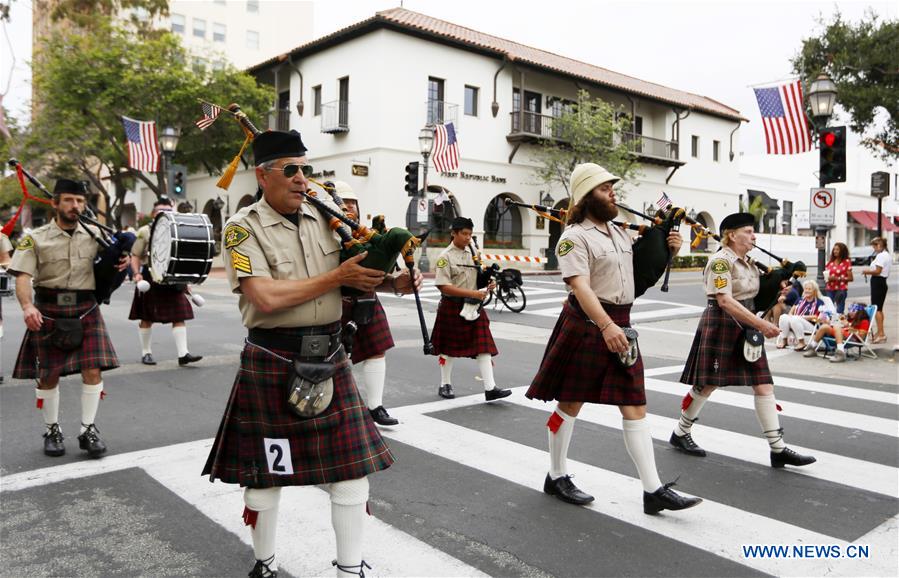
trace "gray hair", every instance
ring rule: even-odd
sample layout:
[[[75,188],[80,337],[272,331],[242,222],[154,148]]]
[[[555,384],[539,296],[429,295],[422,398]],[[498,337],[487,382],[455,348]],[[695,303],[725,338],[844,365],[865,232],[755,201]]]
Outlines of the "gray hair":
[[[270,171],[275,165],[275,163],[277,159],[273,160],[266,161],[258,165],[256,165],[256,168],[260,168],[266,171]]]

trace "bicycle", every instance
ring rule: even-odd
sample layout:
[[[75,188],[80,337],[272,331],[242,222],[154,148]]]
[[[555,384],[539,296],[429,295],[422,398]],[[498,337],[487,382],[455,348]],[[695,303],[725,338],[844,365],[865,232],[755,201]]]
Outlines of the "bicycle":
[[[522,276],[520,271],[516,269],[503,269],[496,272],[494,276],[496,283],[495,289],[489,292],[487,297],[484,302],[485,307],[492,301],[495,293],[498,300],[510,310],[514,312],[520,312],[524,310],[526,306],[526,296],[522,288],[523,284]]]

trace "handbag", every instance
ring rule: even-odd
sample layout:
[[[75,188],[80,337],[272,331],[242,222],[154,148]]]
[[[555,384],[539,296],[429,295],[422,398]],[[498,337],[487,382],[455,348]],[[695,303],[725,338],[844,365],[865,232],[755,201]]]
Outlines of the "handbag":
[[[308,362],[295,358],[293,362],[293,377],[289,385],[287,402],[291,410],[300,417],[305,418],[315,417],[327,410],[333,400],[334,390],[334,383],[333,378],[337,370],[337,364],[332,362]]]
[[[70,318],[54,319],[55,328],[49,335],[50,342],[52,346],[63,351],[70,351],[79,348],[83,341],[83,332],[82,318]]]
[[[638,332],[631,327],[623,327],[622,330],[628,340],[628,348],[623,352],[617,354],[620,363],[626,368],[630,368],[636,364],[640,355],[638,340]]]
[[[741,337],[743,356],[746,361],[750,363],[754,363],[762,357],[764,342],[764,337],[760,331],[750,328],[743,328]]]

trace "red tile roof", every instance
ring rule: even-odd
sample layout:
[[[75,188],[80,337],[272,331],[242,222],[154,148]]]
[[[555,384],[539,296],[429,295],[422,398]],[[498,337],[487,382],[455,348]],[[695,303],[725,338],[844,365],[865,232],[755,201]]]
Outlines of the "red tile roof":
[[[438,40],[526,64],[549,71],[585,80],[595,84],[669,104],[679,108],[693,110],[729,119],[749,122],[738,111],[713,99],[642,80],[606,69],[485,33],[402,8],[393,9],[377,12],[375,16],[293,49],[290,53],[298,55],[316,52],[337,44],[348,38],[355,37],[385,26],[398,30],[432,37]],[[249,68],[251,72],[266,68],[270,65],[286,60],[288,55],[284,54]]]

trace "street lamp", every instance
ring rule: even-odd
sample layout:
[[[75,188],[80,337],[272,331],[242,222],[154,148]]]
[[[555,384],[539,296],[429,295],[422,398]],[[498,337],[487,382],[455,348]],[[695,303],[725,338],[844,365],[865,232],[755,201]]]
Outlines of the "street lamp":
[[[550,208],[552,208],[555,201],[549,192],[544,194],[541,190],[539,194],[538,204]]]
[[[163,156],[165,164],[164,169],[170,181],[170,176],[168,173],[173,163],[173,159],[180,137],[179,130],[171,126],[166,126],[159,138],[159,142],[163,152]],[[171,182],[166,182],[166,192],[170,192]]]
[[[418,137],[419,141],[420,149],[423,159],[423,176],[421,193],[421,197],[427,204],[427,190],[428,160],[432,150],[434,138],[434,129],[433,125],[426,125],[421,130]],[[429,260],[427,256],[427,237],[421,244],[422,253],[419,262],[419,268],[421,272],[429,272],[430,267]],[[428,209],[428,219],[422,228],[422,234],[426,231],[430,221],[430,212]]]
[[[808,93],[809,104],[812,110],[812,114],[819,137],[826,127],[829,119],[832,115],[837,92],[835,83],[825,74],[821,73],[810,85]],[[818,260],[818,270],[816,279],[820,287],[824,285],[824,273],[826,257],[826,249],[824,239],[827,233],[827,229],[819,226],[816,230],[816,235],[819,239]],[[819,173],[819,188],[825,188],[824,175]]]

